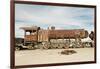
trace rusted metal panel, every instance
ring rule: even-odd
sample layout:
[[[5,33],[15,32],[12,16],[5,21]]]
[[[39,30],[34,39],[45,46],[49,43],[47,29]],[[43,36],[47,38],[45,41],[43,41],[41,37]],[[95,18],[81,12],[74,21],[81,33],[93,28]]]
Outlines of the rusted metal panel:
[[[39,30],[38,37],[38,41],[48,41],[48,30]]]
[[[37,41],[37,35],[26,35],[24,39],[26,41]]]
[[[77,36],[81,38],[86,38],[88,36],[88,32],[82,29],[78,30],[50,30],[49,33],[49,38],[56,38],[54,39],[58,38],[62,38],[60,39],[65,38],[76,38]]]

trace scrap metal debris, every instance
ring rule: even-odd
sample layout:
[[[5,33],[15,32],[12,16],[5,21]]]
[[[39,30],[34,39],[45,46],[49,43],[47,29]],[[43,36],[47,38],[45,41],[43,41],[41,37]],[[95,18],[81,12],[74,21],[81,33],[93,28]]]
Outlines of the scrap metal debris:
[[[65,50],[60,52],[62,53],[60,54],[68,55],[72,55],[70,54],[78,53],[74,50]]]

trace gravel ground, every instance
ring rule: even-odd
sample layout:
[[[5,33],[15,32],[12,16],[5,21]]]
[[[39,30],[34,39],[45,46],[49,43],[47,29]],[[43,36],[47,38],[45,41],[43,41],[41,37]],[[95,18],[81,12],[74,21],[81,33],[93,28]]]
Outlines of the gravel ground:
[[[15,51],[15,63],[16,67],[18,65],[30,65],[41,64],[45,64],[49,63],[47,64],[54,63],[64,63],[73,62],[88,61],[94,61],[94,48],[78,48],[74,49],[68,49],[71,50],[75,50],[77,53],[70,55],[62,55],[60,52],[66,49],[54,49],[42,50],[38,49],[34,50],[27,50]]]

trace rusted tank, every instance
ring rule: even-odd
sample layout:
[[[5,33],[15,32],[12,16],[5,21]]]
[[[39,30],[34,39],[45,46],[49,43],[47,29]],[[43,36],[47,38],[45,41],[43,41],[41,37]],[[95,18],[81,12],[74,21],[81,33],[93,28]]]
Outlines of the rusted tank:
[[[38,41],[49,41],[51,39],[73,39],[77,38],[77,37],[82,39],[88,37],[88,32],[86,30],[82,29],[75,29],[71,30],[43,30],[38,32],[42,32],[38,34]]]
[[[68,38],[72,39],[77,38],[75,37],[84,38],[88,37],[88,32],[86,30],[82,29],[75,29],[73,30],[49,30],[48,35],[48,36],[51,40],[52,38],[55,39],[64,39],[62,38],[66,39],[70,39]]]

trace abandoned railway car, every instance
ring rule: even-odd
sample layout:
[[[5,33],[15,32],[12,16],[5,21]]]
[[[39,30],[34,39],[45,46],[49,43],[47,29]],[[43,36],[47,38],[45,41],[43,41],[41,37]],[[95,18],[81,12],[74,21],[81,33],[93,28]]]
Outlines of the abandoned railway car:
[[[31,26],[33,27],[23,27],[19,28],[24,30],[24,40],[23,44],[22,42],[23,46],[27,46],[29,49],[38,48],[46,49],[53,48],[51,49],[57,48],[61,48],[59,49],[63,48],[76,47],[82,47],[82,43],[81,39],[87,38],[88,36],[88,31],[83,29],[68,29],[70,30],[66,29],[58,29],[60,30],[54,28],[56,27],[52,26],[51,28],[45,29],[40,29],[42,28],[35,26]],[[71,40],[72,38],[74,41],[73,43]]]

